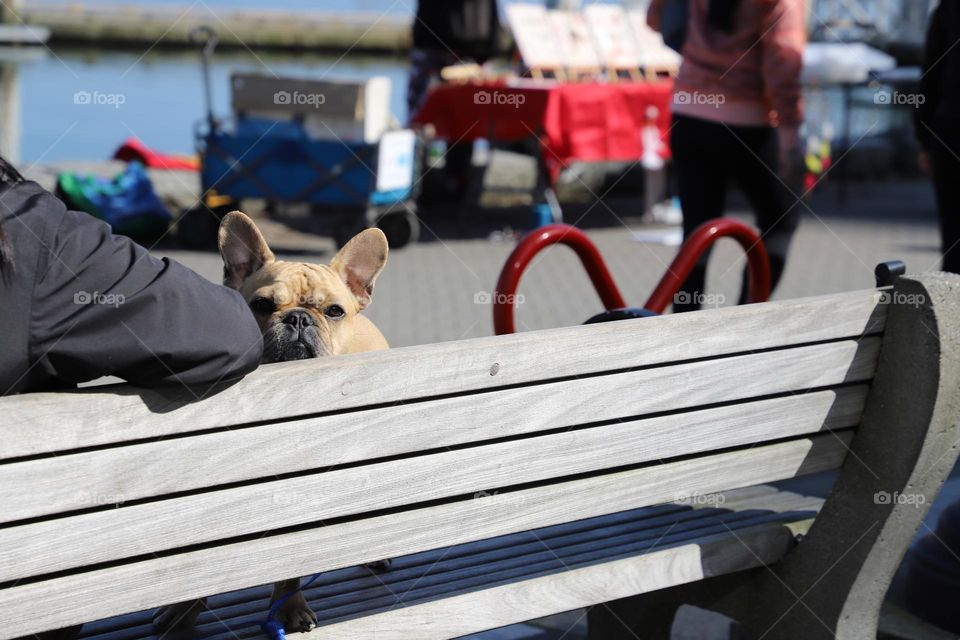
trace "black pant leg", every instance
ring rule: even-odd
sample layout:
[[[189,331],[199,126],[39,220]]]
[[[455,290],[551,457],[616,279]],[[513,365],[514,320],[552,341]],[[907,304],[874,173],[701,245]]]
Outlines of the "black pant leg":
[[[732,152],[731,169],[737,182],[747,199],[755,215],[756,223],[770,260],[771,280],[771,292],[775,289],[783,274],[790,243],[798,225],[802,205],[798,202],[799,192],[795,193],[777,174],[779,157],[776,131],[769,127],[731,127],[730,131],[737,143]],[[747,301],[747,272],[745,269],[740,299],[741,305]]]
[[[683,214],[683,234],[685,241],[699,225],[724,213],[728,178],[726,166],[720,160],[725,130],[722,124],[675,115],[670,142],[677,179],[677,188]],[[681,287],[674,301],[673,308],[674,313],[696,310],[700,308],[699,298],[705,290],[706,268],[709,256],[708,252],[703,255]]]
[[[960,274],[960,160],[953,153],[960,153],[960,140],[953,141],[942,138],[943,143],[939,143],[931,152],[931,167],[937,202],[942,244],[942,270]],[[944,142],[949,148],[941,147]]]

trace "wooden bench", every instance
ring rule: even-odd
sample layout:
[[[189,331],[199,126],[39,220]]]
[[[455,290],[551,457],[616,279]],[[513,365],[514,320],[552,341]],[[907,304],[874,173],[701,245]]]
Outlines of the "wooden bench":
[[[0,399],[0,637],[10,638],[86,622],[84,636],[118,640],[151,637],[150,609],[215,593],[195,633],[208,638],[257,638],[272,581],[327,571],[306,592],[321,621],[315,638],[449,638],[592,605],[589,627],[594,638],[661,637],[680,601],[709,606],[739,619],[750,633],[767,638],[874,638],[879,605],[907,544],[957,457],[960,377],[960,277],[934,274],[899,278],[892,288],[267,366],[200,402],[187,391],[149,392],[124,386]],[[825,503],[766,485],[777,480],[839,468],[834,491]],[[392,568],[375,574],[363,564],[392,557]]]

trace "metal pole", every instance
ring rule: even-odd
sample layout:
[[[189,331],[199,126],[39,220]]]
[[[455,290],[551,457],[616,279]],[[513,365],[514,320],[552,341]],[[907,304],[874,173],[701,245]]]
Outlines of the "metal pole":
[[[10,162],[14,164],[19,163],[21,130],[20,123],[20,89],[19,72],[15,62],[9,63],[0,63],[0,154]]]
[[[0,23],[7,24],[20,24],[21,20],[17,17],[20,15],[23,2],[23,0],[5,0],[0,6]]]

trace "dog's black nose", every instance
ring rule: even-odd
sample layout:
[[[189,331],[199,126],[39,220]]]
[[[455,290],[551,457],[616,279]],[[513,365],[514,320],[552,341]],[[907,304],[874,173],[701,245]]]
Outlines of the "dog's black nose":
[[[293,309],[285,314],[282,320],[283,323],[290,325],[299,331],[301,331],[307,327],[315,325],[315,321],[308,311],[301,309]]]

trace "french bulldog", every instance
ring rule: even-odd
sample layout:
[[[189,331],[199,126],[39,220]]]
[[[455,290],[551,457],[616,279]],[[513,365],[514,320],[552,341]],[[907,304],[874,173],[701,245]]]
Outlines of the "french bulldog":
[[[382,231],[373,227],[356,235],[338,252],[329,265],[277,260],[253,221],[240,211],[234,211],[222,218],[217,241],[224,264],[224,285],[239,291],[248,303],[261,329],[264,345],[261,363],[271,363],[386,349],[389,345],[379,329],[360,312],[370,304],[376,280],[386,264],[389,245]],[[292,593],[277,610],[276,617],[288,632],[309,631],[318,621],[299,588],[299,577],[275,583],[270,604]],[[153,617],[154,626],[163,631],[186,630],[194,627],[198,616],[207,605],[205,599],[161,607]],[[375,571],[387,568],[389,560],[369,565]]]

